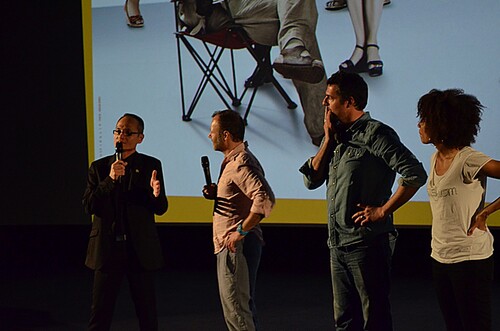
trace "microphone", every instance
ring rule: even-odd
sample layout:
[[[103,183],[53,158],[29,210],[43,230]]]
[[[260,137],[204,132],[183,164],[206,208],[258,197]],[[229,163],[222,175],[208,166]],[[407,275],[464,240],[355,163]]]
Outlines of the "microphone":
[[[122,160],[123,146],[122,142],[117,142],[115,146],[115,154],[116,160]],[[119,176],[118,179],[118,183],[121,183],[121,177],[123,176]]]
[[[122,160],[123,146],[122,142],[117,142],[115,148],[115,150],[116,160]]]
[[[201,163],[204,173],[206,184],[208,187],[212,183],[210,171],[209,162],[208,156],[202,156],[201,159]]]

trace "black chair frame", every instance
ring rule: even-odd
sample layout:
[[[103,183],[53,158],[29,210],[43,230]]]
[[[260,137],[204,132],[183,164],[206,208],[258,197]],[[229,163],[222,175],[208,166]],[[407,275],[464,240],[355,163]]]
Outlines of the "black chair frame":
[[[252,92],[245,111],[243,118],[246,124],[248,116],[259,86],[253,87],[244,87],[242,92],[238,95],[234,50],[245,49],[250,53],[252,57],[257,63],[252,76],[260,69],[265,70],[262,58],[256,52],[254,48],[255,42],[249,38],[242,26],[233,23],[218,34],[223,34],[222,38],[214,42],[212,34],[194,36],[185,31],[181,31],[181,23],[178,16],[178,12],[179,0],[172,0],[174,3],[174,10],[176,26],[175,38],[176,38],[182,112],[182,121],[190,121],[197,105],[200,100],[207,85],[210,84],[220,99],[228,109],[233,109],[240,106],[249,88],[253,88]],[[181,43],[192,57],[202,73],[202,77],[200,81],[189,106],[186,111],[186,98],[184,90],[184,80],[182,58]],[[298,106],[288,95],[281,85],[274,76],[271,69],[264,72],[268,72],[266,79],[270,81],[285,101],[289,109],[294,109]],[[219,62],[226,50],[229,51],[230,61],[230,81],[225,77],[227,76],[219,65]],[[203,45],[202,51],[199,51],[191,44],[190,39],[198,39]],[[241,45],[236,48],[228,47],[232,43],[228,38],[236,38]],[[204,50],[209,57],[204,57],[199,53]]]

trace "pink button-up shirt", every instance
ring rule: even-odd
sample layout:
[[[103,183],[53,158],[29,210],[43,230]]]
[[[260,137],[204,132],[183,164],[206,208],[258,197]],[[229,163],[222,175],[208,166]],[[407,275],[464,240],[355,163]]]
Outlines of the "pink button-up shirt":
[[[256,157],[249,150],[245,141],[239,145],[226,156],[223,161],[217,187],[217,197],[215,201],[213,220],[213,233],[214,249],[215,253],[220,252],[226,245],[226,241],[229,235],[236,230],[239,223],[246,219],[250,212],[264,215],[264,217],[268,217],[271,211],[275,201],[274,195],[268,183],[265,178],[263,169]],[[260,239],[263,240],[262,231],[258,223],[251,231],[257,234]]]

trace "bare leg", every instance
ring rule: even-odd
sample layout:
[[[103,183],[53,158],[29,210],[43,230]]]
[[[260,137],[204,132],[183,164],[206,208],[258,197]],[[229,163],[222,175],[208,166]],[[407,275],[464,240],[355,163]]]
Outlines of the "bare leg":
[[[126,0],[126,4],[129,15],[132,16],[140,15],[140,13],[139,0]]]
[[[365,46],[366,33],[365,28],[364,16],[363,9],[363,0],[348,0],[348,10],[350,15],[354,30],[356,41],[356,45],[363,47]],[[356,46],[350,58],[354,66],[360,61],[363,56],[363,49]],[[372,1],[368,0],[366,1]]]
[[[137,28],[145,26],[144,25],[144,20],[140,13],[139,0],[126,0],[125,3],[124,9],[126,13],[127,25],[131,27]]]
[[[381,18],[383,5],[384,0],[366,0],[365,5],[366,39],[366,45],[378,45],[377,36]],[[369,62],[372,61],[380,60],[379,51],[377,47],[367,47],[366,51],[367,53],[367,59]]]

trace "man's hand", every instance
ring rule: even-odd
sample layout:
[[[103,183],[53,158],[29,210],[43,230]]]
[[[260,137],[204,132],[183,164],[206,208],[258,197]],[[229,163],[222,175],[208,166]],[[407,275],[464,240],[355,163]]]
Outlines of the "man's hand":
[[[204,186],[202,192],[203,195],[205,199],[214,200],[216,200],[215,199],[217,195],[217,185],[213,183],[212,182],[209,186],[207,185]]]
[[[157,175],[157,170],[153,170],[150,182],[150,186],[152,187],[154,196],[157,197],[159,196],[161,187],[160,182],[156,177]]]
[[[242,230],[248,232],[256,226],[264,217],[265,215],[252,212],[250,212],[246,219],[243,221],[241,223]],[[236,230],[230,234],[226,242],[226,246],[231,252],[236,253],[236,246],[238,242],[242,240],[245,237]]]
[[[110,173],[109,175],[113,181],[117,181],[120,176],[124,176],[127,163],[128,162],[126,162],[122,160],[116,160],[111,166]]]
[[[332,113],[328,109],[328,107],[325,107],[324,118],[324,126],[325,140],[329,141],[334,136],[336,132],[336,128],[333,121],[334,121]]]
[[[236,231],[235,231],[231,233],[228,239],[226,244],[228,249],[232,252],[235,253],[236,251],[236,247],[237,243],[243,239],[245,237]]]
[[[358,225],[363,226],[370,222],[376,222],[382,220],[386,217],[382,207],[376,207],[359,204],[356,206],[363,209],[360,211],[355,213],[352,217],[355,224],[360,224]]]

